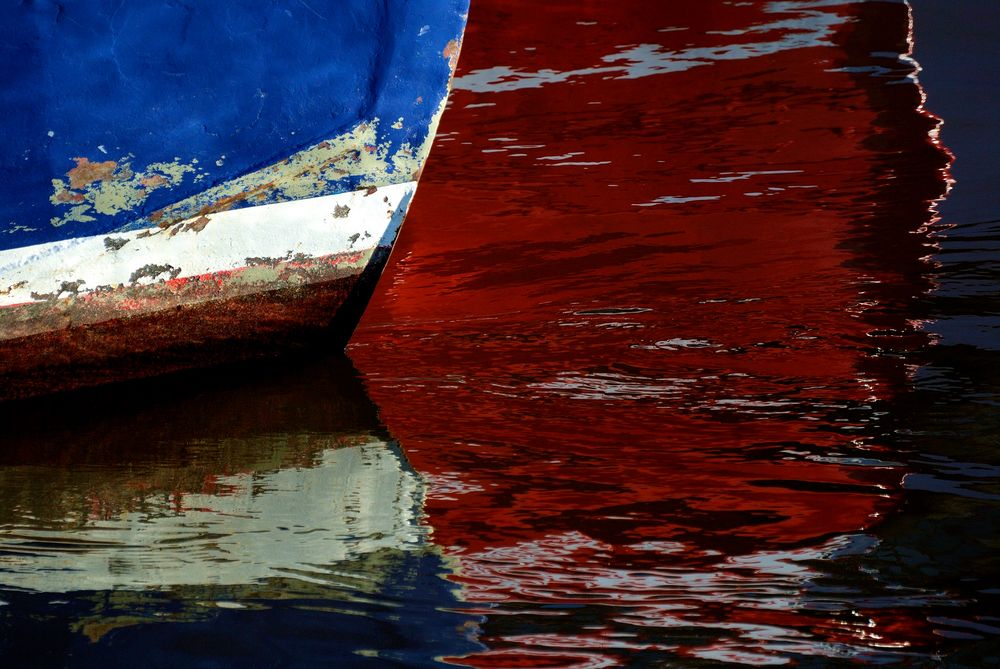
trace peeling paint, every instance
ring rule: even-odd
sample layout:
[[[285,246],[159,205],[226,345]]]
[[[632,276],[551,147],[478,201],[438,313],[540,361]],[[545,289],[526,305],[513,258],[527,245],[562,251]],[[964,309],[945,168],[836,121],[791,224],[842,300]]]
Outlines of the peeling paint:
[[[119,238],[105,237],[103,241],[105,248],[111,251],[117,251],[119,250],[129,243],[130,240],[123,238]]]
[[[120,230],[131,230],[155,225],[166,228],[187,219],[243,206],[281,202],[320,196],[342,191],[353,180],[357,187],[372,187],[415,181],[428,154],[445,102],[443,98],[431,122],[425,140],[416,147],[405,141],[394,147],[390,141],[378,142],[379,119],[360,123],[350,131],[318,143],[283,160],[176,202],[144,216],[138,212],[154,189],[178,187],[189,174],[199,174],[195,165],[178,161],[154,163],[137,172],[127,160],[95,163],[86,158],[76,158],[77,166],[67,172],[68,181],[54,178],[51,204],[69,209],[49,222],[54,226],[96,220],[96,215],[113,216],[126,211],[136,211],[136,218]]]
[[[75,281],[66,281],[62,282],[59,288],[50,293],[42,294],[33,292],[31,295],[34,299],[44,302],[51,302],[65,298],[77,296],[81,291],[82,286],[86,283],[84,280],[77,280]]]
[[[41,109],[40,126],[26,140],[24,113],[0,121],[0,137],[16,149],[7,152],[26,168],[5,183],[4,234],[0,240],[0,341],[12,351],[18,339],[43,334],[55,341],[82,342],[91,329],[156,314],[165,323],[197,308],[212,310],[231,298],[253,307],[286,290],[271,309],[283,328],[303,285],[339,282],[337,290],[312,286],[335,306],[359,275],[372,276],[371,258],[385,260],[401,224],[442,115],[459,50],[464,23],[468,0],[456,0],[389,13],[362,0],[351,0],[352,13],[388,20],[378,43],[355,41],[352,27],[341,22],[324,29],[315,54],[319,68],[298,67],[307,61],[297,49],[285,62],[266,57],[231,68],[211,26],[224,26],[231,16],[215,2],[190,9],[205,19],[185,27],[182,39],[201,46],[181,55],[170,25],[152,20],[160,10],[144,4],[98,8],[90,18],[145,17],[160,40],[147,51],[139,33],[104,34],[105,20],[85,24],[67,18],[58,30],[62,44],[98,37],[98,44],[124,38],[110,71],[106,56],[52,51],[39,42],[39,76],[30,78],[46,93],[44,100],[73,101],[74,105],[39,105],[31,87],[18,88],[16,97],[24,110]],[[141,71],[156,85],[136,87],[126,74]],[[238,94],[256,89],[260,104],[241,105]],[[234,331],[255,326],[231,316]],[[329,66],[329,44],[336,45],[336,67]],[[34,14],[23,11],[17,18],[29,23]],[[407,28],[419,26],[421,40]],[[330,309],[314,318],[329,320]],[[314,317],[297,311],[295,319]]]
[[[60,187],[57,182],[56,187],[60,189],[53,195],[53,197],[57,203],[82,203],[85,199],[81,193],[75,193]]]
[[[149,279],[151,283],[159,280],[164,281],[166,280],[159,277],[164,274],[168,275],[169,279],[176,279],[181,272],[180,268],[168,265],[147,264],[132,273],[129,279],[129,284],[134,284],[138,283],[144,279]]]
[[[0,295],[8,295],[15,290],[22,288],[27,285],[27,281],[22,280],[7,287],[6,289],[0,290]]]
[[[96,220],[96,218],[86,213],[92,209],[91,205],[78,205],[73,207],[65,214],[60,218],[51,218],[51,224],[58,227],[70,222],[91,222]]]
[[[428,154],[445,102],[443,98],[429,127],[425,140],[416,147],[405,141],[394,147],[390,142],[378,142],[379,119],[358,124],[350,131],[318,143],[283,160],[212,188],[136,219],[121,229],[130,230],[157,225],[162,228],[170,227],[186,219],[249,205],[275,203],[321,196],[343,191],[353,180],[355,188],[369,188],[415,181]],[[84,193],[100,213],[116,213],[129,206],[136,208],[148,195],[149,190],[141,186],[142,181],[158,175],[171,186],[177,185],[186,173],[195,171],[194,166],[178,163],[158,163],[150,166],[138,177],[126,182],[101,182]],[[59,181],[52,203],[59,204],[57,197],[66,187]],[[74,219],[68,214],[53,225],[61,225]],[[90,190],[96,191],[90,200]],[[87,214],[85,209],[77,213]]]
[[[198,233],[205,229],[210,221],[209,216],[201,215],[184,226],[185,231],[189,230]]]
[[[117,161],[91,162],[87,157],[76,157],[76,165],[66,173],[67,179],[52,179],[53,192],[49,202],[58,207],[71,206],[68,211],[51,219],[51,224],[58,227],[71,222],[89,222],[97,220],[96,215],[113,216],[125,211],[137,211],[155,189],[179,186],[188,174],[196,172],[194,165],[177,162],[157,162],[151,164],[141,171],[136,172],[127,158]]]
[[[32,295],[38,301],[5,308],[6,326],[0,341],[32,336],[65,328],[71,325],[77,327],[219,301],[249,296],[264,292],[309,286],[356,277],[368,266],[377,249],[371,248],[319,257],[306,257],[299,255],[283,258],[247,258],[247,266],[238,269],[181,278],[179,268],[169,265],[147,265],[134,272],[128,285],[105,285],[84,293],[82,281],[64,282],[57,290],[50,293]]]
[[[85,157],[75,157],[76,166],[67,172],[70,182],[70,187],[74,189],[79,189],[84,188],[97,181],[107,181],[111,179],[114,172],[118,167],[117,163],[113,161],[109,161],[94,163]]]
[[[141,179],[140,183],[144,188],[153,189],[158,187],[165,186],[169,183],[165,177],[159,174],[155,174],[148,177]]]
[[[37,334],[47,329],[73,327],[126,317],[192,303],[294,287],[363,272],[368,259],[380,248],[386,249],[392,244],[416,185],[412,182],[375,189],[382,197],[368,198],[365,190],[194,217],[167,228],[123,232],[0,252],[0,273],[8,283],[0,286],[0,311],[5,326],[0,332],[0,341]],[[335,272],[325,259],[337,257]],[[197,290],[184,287],[190,284],[203,286]]]
[[[446,45],[442,53],[445,59],[449,61],[449,66],[452,72],[454,72],[457,65],[461,48],[461,44],[460,40],[452,39]]]

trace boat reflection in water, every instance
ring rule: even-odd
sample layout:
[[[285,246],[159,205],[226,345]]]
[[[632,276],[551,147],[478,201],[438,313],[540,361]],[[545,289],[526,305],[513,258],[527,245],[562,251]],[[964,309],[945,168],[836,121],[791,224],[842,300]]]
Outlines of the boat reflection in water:
[[[152,483],[140,472],[128,472],[128,478],[115,481],[104,472],[98,482],[85,470],[48,470],[21,466],[0,472],[5,490],[21,483],[28,469],[34,486],[61,492],[61,500],[42,500],[40,505],[15,498],[0,538],[0,576],[6,586],[54,592],[88,589],[127,589],[182,585],[239,585],[277,576],[320,577],[328,571],[322,567],[386,549],[411,550],[420,544],[421,532],[416,523],[420,502],[421,483],[411,471],[405,470],[398,448],[375,438],[352,445],[328,444],[325,450],[308,454],[300,464],[282,463],[286,468],[271,471],[262,463],[245,463],[240,474],[208,475],[200,490],[177,490],[177,472],[151,471]],[[250,446],[269,450],[279,446],[269,439]],[[18,516],[29,516],[34,525],[21,525]],[[101,498],[103,488],[111,499]]]
[[[350,349],[388,426],[430,482],[426,508],[435,539],[457,563],[454,579],[486,618],[480,639],[489,649],[453,660],[478,666],[641,666],[663,662],[772,664],[926,660],[948,645],[958,601],[940,590],[903,587],[892,569],[868,561],[876,547],[893,544],[878,528],[902,508],[909,465],[897,446],[888,402],[908,391],[916,353],[929,339],[912,317],[915,302],[929,289],[932,207],[947,191],[949,155],[937,140],[938,120],[925,111],[912,57],[909,6],[891,2],[651,3],[505,2],[475,3],[449,113],[422,183],[422,202],[399,242],[390,288],[375,301]]]
[[[373,618],[407,643],[408,658],[420,658],[420,634],[433,639],[434,634],[391,622],[401,613],[433,626],[452,615],[434,611],[452,590],[438,574],[444,567],[420,523],[425,485],[378,423],[375,410],[346,359],[295,364],[284,372],[225,373],[225,382],[198,375],[89,396],[6,407],[4,447],[0,461],[0,597],[8,604],[0,615],[5,631],[0,647],[6,657],[45,658],[47,651],[59,666],[66,657],[115,659],[131,664],[136,647],[161,644],[163,666],[182,666],[205,653],[221,661],[230,653],[300,659],[310,666],[322,666],[367,650],[374,661],[393,652],[373,638]],[[207,649],[185,648],[184,640],[207,634],[214,639]],[[40,418],[61,409],[59,427],[39,430]],[[247,628],[272,625],[257,641],[246,638]],[[394,602],[398,592],[420,588],[423,596]],[[241,639],[231,649],[224,645],[228,634]],[[122,392],[142,395],[128,402]]]

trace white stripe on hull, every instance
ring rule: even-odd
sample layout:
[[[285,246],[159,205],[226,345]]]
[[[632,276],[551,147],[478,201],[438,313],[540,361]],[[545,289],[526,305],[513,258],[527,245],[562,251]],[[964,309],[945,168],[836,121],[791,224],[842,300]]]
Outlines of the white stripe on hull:
[[[377,246],[391,246],[416,187],[416,181],[379,188],[207,214],[166,227],[100,235],[0,251],[0,307],[59,302],[90,293],[141,287],[164,281],[222,273],[264,262],[284,262],[354,253],[369,255]],[[0,308],[0,339],[7,338],[4,309]],[[274,284],[260,289],[282,287]]]
[[[416,187],[416,181],[334,195],[207,214],[166,226],[80,238],[0,252],[0,341],[9,340],[270,291],[345,280],[361,275],[378,248],[391,248]]]

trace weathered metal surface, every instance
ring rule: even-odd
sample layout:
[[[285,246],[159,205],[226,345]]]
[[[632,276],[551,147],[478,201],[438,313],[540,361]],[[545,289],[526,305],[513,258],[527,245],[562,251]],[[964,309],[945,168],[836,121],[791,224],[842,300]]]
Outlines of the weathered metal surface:
[[[262,359],[303,349],[333,350],[342,346],[359,316],[357,304],[363,305],[388,256],[386,251],[376,251],[364,272],[312,284],[255,292],[232,298],[197,302],[91,324],[50,330],[30,336],[0,341],[0,400],[18,399],[104,383],[147,377],[198,367]]]
[[[456,63],[468,5],[466,0],[429,3],[391,2],[261,3],[245,0],[223,3],[166,2],[132,3],[39,0],[0,10],[0,37],[9,47],[0,53],[0,68],[7,80],[0,90],[0,152],[0,375],[59,362],[85,364],[162,347],[191,349],[203,341],[246,340],[271,330],[269,309],[289,315],[280,300],[299,300],[295,318],[278,318],[289,331],[336,320],[349,333],[365,299],[356,283],[370,286],[395,238],[432,143]],[[189,322],[193,312],[210,314],[214,330]],[[27,392],[16,383],[7,397]],[[354,302],[344,310],[333,296]]]

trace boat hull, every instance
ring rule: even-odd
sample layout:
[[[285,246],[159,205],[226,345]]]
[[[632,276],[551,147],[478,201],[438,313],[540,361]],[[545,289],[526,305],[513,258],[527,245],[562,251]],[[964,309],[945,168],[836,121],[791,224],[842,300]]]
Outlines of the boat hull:
[[[187,7],[180,3],[32,3],[5,10],[4,31],[15,46],[0,57],[11,80],[0,94],[0,102],[9,112],[0,122],[0,144],[5,158],[0,181],[0,376],[6,383],[0,397],[19,397],[103,380],[270,354],[318,338],[328,346],[341,346],[352,331],[402,224],[445,106],[467,12],[467,0],[418,4],[405,2],[253,3],[239,1]],[[66,366],[98,368],[116,366],[118,372],[81,374],[59,371]]]

